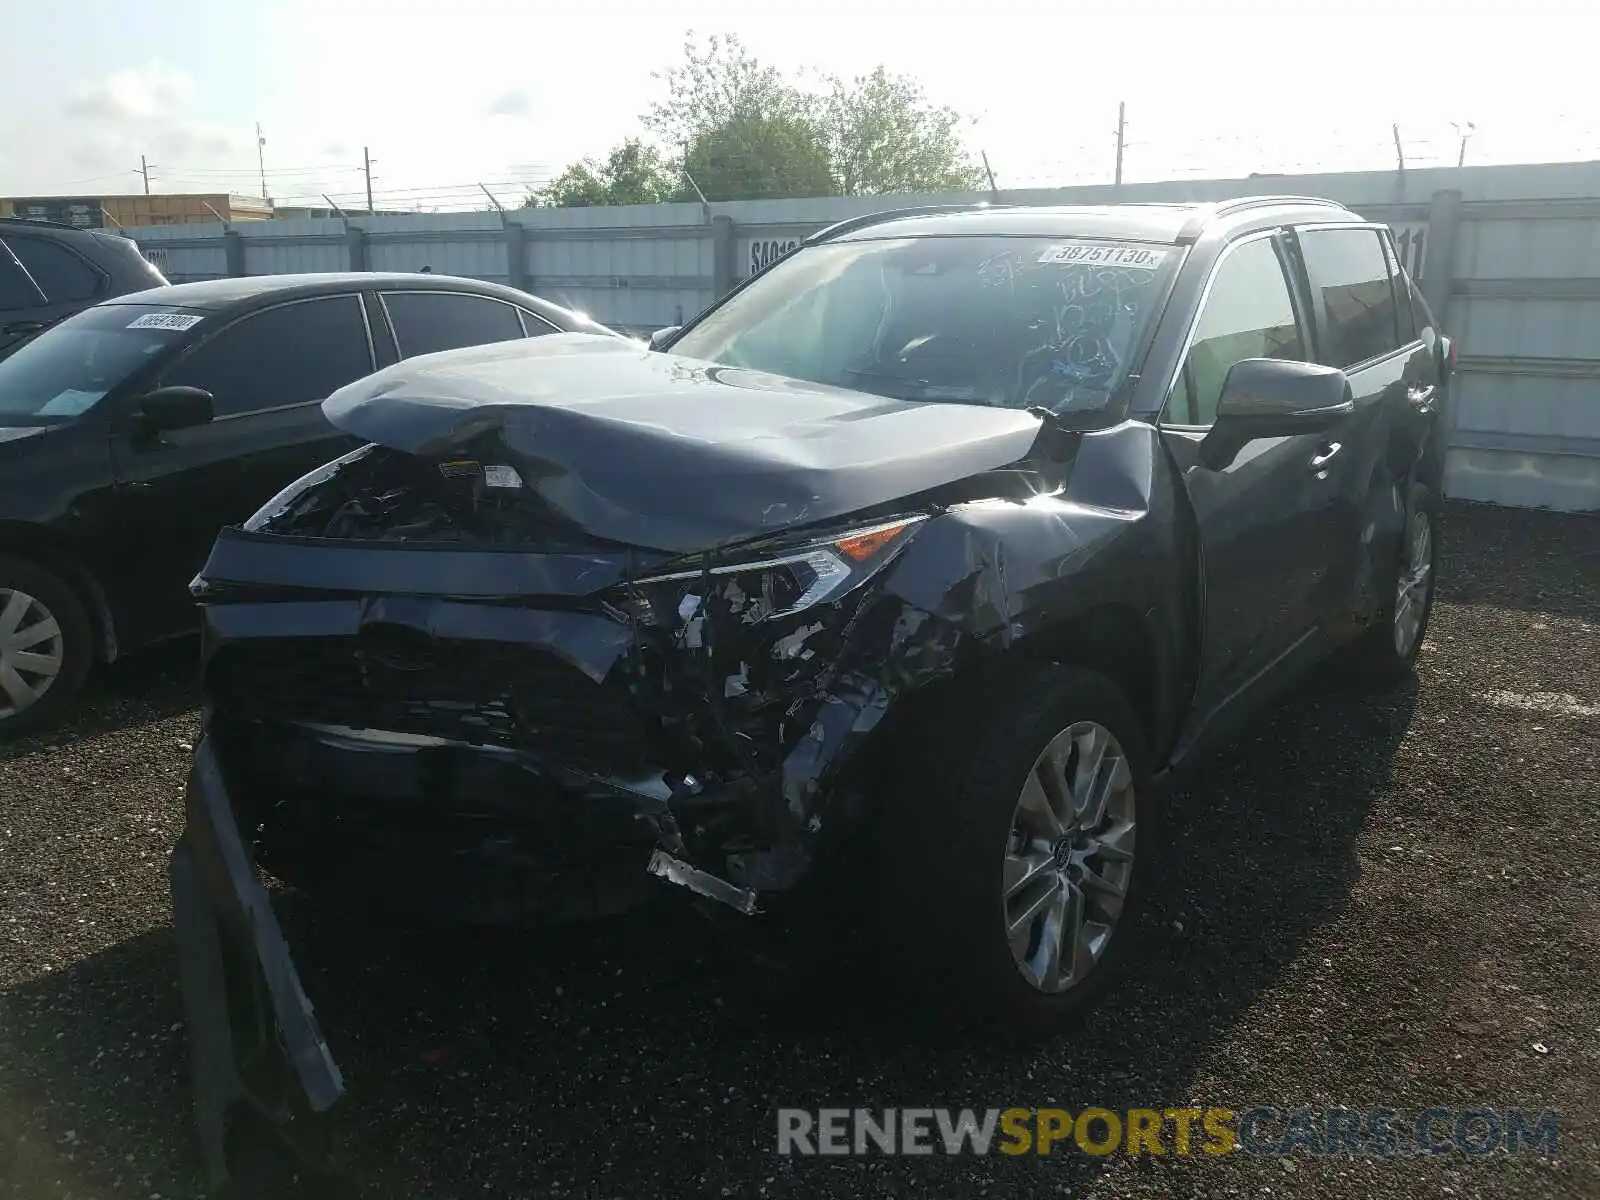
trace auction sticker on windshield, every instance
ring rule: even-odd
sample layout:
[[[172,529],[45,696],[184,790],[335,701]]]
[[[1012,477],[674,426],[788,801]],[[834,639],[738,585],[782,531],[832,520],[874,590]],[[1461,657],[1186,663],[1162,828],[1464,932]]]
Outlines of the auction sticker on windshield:
[[[127,329],[159,329],[175,331],[186,331],[204,319],[203,314],[183,313],[145,313],[128,324]]]
[[[1080,241],[1057,244],[1046,248],[1037,261],[1045,263],[1152,269],[1158,268],[1165,259],[1167,251],[1147,246],[1090,241]]]

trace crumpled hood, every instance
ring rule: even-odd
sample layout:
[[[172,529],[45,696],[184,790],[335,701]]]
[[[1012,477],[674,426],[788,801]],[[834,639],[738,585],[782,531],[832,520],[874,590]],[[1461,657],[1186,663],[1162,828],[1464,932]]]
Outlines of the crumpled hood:
[[[458,453],[470,442],[483,461],[501,454],[545,502],[595,537],[675,553],[688,553],[798,525],[840,517],[1007,465],[1026,456],[1038,435],[1041,419],[1027,412],[960,404],[904,402],[636,348],[613,338],[584,334],[558,334],[425,356],[401,362],[342,388],[322,404],[329,421],[348,434],[427,458]]]

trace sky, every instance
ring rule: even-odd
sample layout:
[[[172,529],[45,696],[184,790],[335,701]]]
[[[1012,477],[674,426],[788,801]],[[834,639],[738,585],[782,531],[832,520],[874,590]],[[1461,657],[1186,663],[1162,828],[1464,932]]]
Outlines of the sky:
[[[414,209],[477,207],[483,183],[508,205],[576,159],[640,132],[639,116],[663,90],[652,74],[679,63],[686,34],[736,33],[757,57],[785,70],[855,75],[879,65],[918,78],[930,99],[963,112],[968,147],[986,153],[1001,188],[1110,181],[1119,101],[1127,105],[1125,177],[1128,181],[1393,167],[1395,122],[1410,166],[1453,164],[1467,123],[1469,164],[1600,158],[1600,107],[1592,100],[1592,53],[1568,3],[1526,0],[1513,7],[1423,2],[1294,6],[1229,0],[1204,5],[1122,0],[1117,4],[812,1],[804,6],[713,0],[539,4],[526,0],[453,0],[448,4],[361,0],[76,0],[7,7],[0,51],[0,195],[95,195],[141,191],[140,154],[148,160],[153,192],[228,191],[261,194],[255,126],[261,124],[267,191],[280,202],[362,204],[362,149],[370,148],[377,203]]]

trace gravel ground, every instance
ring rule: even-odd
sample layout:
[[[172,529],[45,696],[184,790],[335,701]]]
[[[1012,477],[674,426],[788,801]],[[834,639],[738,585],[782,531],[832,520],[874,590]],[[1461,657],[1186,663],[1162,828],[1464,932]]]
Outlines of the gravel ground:
[[[339,1113],[340,1158],[380,1196],[856,1196],[935,1195],[1539,1197],[1600,1195],[1600,765],[1600,519],[1455,506],[1446,513],[1443,586],[1417,684],[1376,698],[1317,682],[1187,782],[1173,818],[1185,853],[1147,929],[1155,947],[1143,969],[1070,1037],[1030,1054],[912,1028],[835,977],[775,978],[719,954],[705,928],[672,905],[634,921],[540,937],[296,921],[325,1029],[352,1088]],[[72,729],[0,749],[0,1195],[176,1197],[199,1194],[164,865],[181,823],[180,792],[194,725],[188,647],[177,647],[110,676]],[[1339,1103],[1401,1109],[1525,1105],[1560,1113],[1560,1156],[1552,1163],[1497,1154],[1479,1159],[1145,1158],[781,1159],[773,1152],[777,1106],[1320,1107]]]

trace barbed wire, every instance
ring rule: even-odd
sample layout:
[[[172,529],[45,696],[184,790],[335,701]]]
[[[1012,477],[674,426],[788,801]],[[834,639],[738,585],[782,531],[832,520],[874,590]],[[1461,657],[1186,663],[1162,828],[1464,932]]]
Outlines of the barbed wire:
[[[1262,175],[1394,170],[1403,156],[1406,168],[1454,166],[1461,155],[1464,127],[1469,164],[1600,159],[1600,125],[1593,112],[1543,115],[1536,126],[1489,118],[1470,126],[1435,119],[1401,124],[1398,152],[1392,127],[1331,131],[1334,136],[1313,143],[1291,131],[1245,129],[1188,131],[1159,113],[1144,115],[1131,105],[1122,155],[1125,184]],[[265,167],[204,165],[159,170],[153,177],[160,194],[181,191],[226,191],[252,196],[265,182],[279,204],[325,208],[330,198],[341,207],[365,208],[368,193],[357,162],[300,162]],[[1114,131],[1068,144],[1052,143],[1049,157],[1040,157],[1035,142],[1024,161],[1015,161],[1002,144],[983,147],[984,134],[999,131],[993,125],[972,136],[974,150],[984,148],[1001,189],[1062,187],[1111,183],[1117,148]],[[501,166],[484,179],[456,182],[373,181],[373,206],[402,209],[482,209],[490,207],[482,189],[487,188],[505,205],[520,204],[527,194],[549,184],[565,165],[534,161]],[[128,178],[138,172],[118,171],[37,187],[31,194]]]

